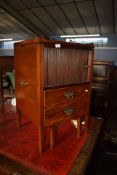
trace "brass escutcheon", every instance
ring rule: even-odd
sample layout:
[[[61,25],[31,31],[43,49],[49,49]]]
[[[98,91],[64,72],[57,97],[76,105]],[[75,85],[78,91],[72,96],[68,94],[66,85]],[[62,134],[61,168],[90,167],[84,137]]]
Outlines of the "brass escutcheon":
[[[68,99],[72,99],[75,95],[75,93],[71,90],[67,90],[69,91],[65,92],[65,94],[64,94],[67,100]]]
[[[67,116],[70,116],[74,111],[73,107],[69,106],[71,107],[66,107],[64,111]]]

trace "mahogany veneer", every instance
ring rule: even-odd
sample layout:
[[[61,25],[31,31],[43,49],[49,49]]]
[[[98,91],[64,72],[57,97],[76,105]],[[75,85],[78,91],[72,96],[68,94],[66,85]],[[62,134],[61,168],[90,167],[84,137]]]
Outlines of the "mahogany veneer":
[[[93,52],[94,48],[92,44],[87,45],[71,43],[62,42],[58,41],[52,41],[44,39],[37,38],[32,40],[25,41],[15,44],[15,64],[16,86],[17,107],[18,115],[18,126],[21,126],[21,119],[23,114],[27,117],[37,125],[39,129],[39,150],[41,153],[44,149],[44,130],[46,127],[50,127],[50,143],[51,149],[54,145],[54,142],[56,134],[57,125],[61,122],[67,120],[76,119],[78,125],[77,130],[77,135],[79,139],[80,135],[80,130],[81,126],[85,125],[85,132],[87,129],[89,117],[89,112],[91,89],[92,72]]]

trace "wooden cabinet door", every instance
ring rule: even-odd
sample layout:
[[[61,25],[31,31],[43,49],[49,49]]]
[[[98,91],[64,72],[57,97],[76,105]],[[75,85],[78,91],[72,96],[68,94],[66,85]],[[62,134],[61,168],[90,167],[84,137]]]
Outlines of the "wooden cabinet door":
[[[43,74],[43,65],[42,52],[43,48],[42,44],[41,46],[37,44],[29,44],[31,45],[17,46],[15,48],[15,66],[16,86],[16,92],[17,106],[17,110],[21,111],[23,115],[29,118],[29,119],[37,124],[39,121],[39,117],[41,114],[41,108],[43,105],[43,92],[42,94],[43,84],[42,80]],[[42,102],[42,106],[41,104]]]

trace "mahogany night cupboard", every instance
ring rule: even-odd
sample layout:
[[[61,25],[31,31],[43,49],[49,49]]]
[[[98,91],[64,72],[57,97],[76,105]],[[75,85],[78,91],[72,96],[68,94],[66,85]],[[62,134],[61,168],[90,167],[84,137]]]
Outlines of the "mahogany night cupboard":
[[[27,117],[38,126],[39,136],[39,152],[42,152],[44,149],[44,129],[49,126],[50,130],[50,143],[51,149],[54,145],[54,143],[56,132],[57,126],[62,122],[66,120],[70,120],[75,119],[77,122],[77,137],[79,138],[82,133],[81,128],[84,127],[86,132],[89,120],[89,112],[91,91],[92,71],[93,56],[94,52],[94,48],[92,44],[87,45],[57,41],[53,41],[41,38],[37,38],[30,40],[24,41],[15,44],[15,55],[14,59],[15,63],[16,92],[17,106],[18,118],[18,122],[19,128],[21,125],[22,114]]]

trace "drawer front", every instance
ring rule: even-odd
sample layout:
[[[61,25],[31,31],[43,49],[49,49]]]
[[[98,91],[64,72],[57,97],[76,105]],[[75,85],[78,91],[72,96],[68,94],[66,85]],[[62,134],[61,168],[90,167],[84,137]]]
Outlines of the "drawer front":
[[[89,95],[89,84],[84,84],[82,85],[74,86],[70,86],[65,88],[61,88],[50,90],[46,90],[44,93],[44,97],[45,95],[44,100],[45,98],[44,105],[46,107],[51,107],[55,105],[56,104],[60,104],[61,102],[63,103],[74,102],[74,100],[78,99],[83,100],[87,100]]]
[[[76,118],[77,114],[77,108],[75,104],[63,104],[59,105],[56,105],[52,108],[46,108],[45,111],[44,118],[44,122],[45,126],[52,125],[61,121],[69,119],[75,116]]]
[[[89,96],[89,88],[90,90],[89,86],[91,86],[89,84],[85,84],[80,86],[77,88],[77,98],[81,100],[82,99],[83,100],[87,100]]]
[[[47,126],[55,124],[64,120],[69,120],[67,119],[75,118],[79,116],[82,116],[86,114],[88,110],[87,105],[87,101],[83,102],[83,103],[76,101],[75,103],[71,103],[67,104],[67,103],[65,104],[61,103],[61,105],[56,105],[52,108],[45,108],[44,115],[44,122],[45,126]]]
[[[88,100],[83,100],[85,101],[78,101],[77,105],[78,111],[78,115],[81,116],[82,116],[88,113]]]

